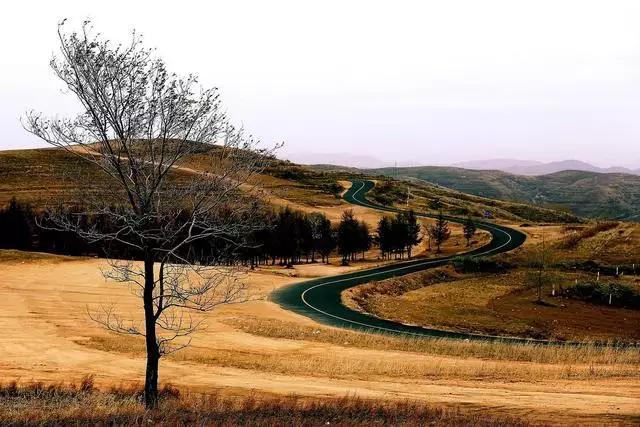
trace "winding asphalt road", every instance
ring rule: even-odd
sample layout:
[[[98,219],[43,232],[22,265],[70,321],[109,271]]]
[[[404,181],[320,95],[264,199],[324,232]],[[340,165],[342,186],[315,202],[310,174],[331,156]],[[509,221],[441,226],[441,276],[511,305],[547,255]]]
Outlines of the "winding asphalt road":
[[[284,308],[306,316],[326,325],[369,332],[429,337],[442,337],[466,339],[497,340],[516,342],[530,342],[535,340],[452,332],[402,324],[352,310],[341,303],[341,293],[345,290],[364,283],[400,276],[444,265],[451,261],[455,256],[425,259],[402,262],[340,275],[320,278],[294,284],[280,289],[271,294],[271,299]],[[465,254],[471,256],[487,256],[509,251],[523,244],[526,238],[524,234],[514,229],[486,222],[478,222],[477,227],[491,233],[493,239],[487,244]],[[393,213],[401,210],[375,204],[367,200],[365,195],[375,184],[370,181],[352,181],[352,185],[343,198],[350,203]],[[448,221],[460,223],[465,221],[461,218],[445,216]],[[416,213],[421,217],[433,217],[433,215]]]

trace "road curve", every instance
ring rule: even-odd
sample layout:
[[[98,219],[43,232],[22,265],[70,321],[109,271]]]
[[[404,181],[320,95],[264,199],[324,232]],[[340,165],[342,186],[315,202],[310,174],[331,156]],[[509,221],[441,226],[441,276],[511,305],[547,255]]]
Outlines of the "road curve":
[[[531,342],[536,340],[453,332],[408,325],[379,318],[350,309],[341,303],[341,293],[345,290],[364,283],[400,276],[444,265],[451,261],[455,256],[407,261],[335,276],[324,277],[290,285],[271,293],[270,299],[284,308],[306,316],[326,325],[368,332],[407,335],[421,337],[441,337],[467,339],[496,340],[519,342]],[[464,254],[471,256],[487,256],[509,251],[523,244],[526,238],[524,234],[514,229],[482,221],[477,223],[478,228],[490,232],[493,238],[488,244]],[[375,204],[367,200],[365,195],[375,184],[370,181],[352,181],[352,186],[344,195],[344,199],[350,203],[393,213],[401,210]],[[444,216],[448,221],[460,223],[465,220],[456,217]],[[433,215],[415,213],[421,217],[433,217]]]

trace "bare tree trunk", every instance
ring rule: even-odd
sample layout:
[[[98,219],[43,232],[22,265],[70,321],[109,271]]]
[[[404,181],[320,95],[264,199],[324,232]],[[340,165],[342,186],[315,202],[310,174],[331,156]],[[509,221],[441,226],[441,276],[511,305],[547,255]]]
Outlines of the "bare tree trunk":
[[[158,401],[158,379],[159,361],[160,357],[156,334],[156,324],[155,320],[153,298],[154,276],[154,261],[152,253],[147,251],[144,261],[145,277],[145,283],[143,295],[144,310],[145,316],[145,332],[147,359],[144,394],[145,406],[149,409],[153,409],[157,407]]]

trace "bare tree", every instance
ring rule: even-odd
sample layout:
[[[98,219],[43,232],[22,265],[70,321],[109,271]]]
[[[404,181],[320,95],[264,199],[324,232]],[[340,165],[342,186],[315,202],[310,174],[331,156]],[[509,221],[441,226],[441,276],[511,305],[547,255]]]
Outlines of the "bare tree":
[[[83,113],[71,119],[49,119],[30,111],[22,121],[26,129],[53,146],[67,150],[99,168],[106,177],[107,185],[85,191],[82,212],[51,211],[49,219],[50,226],[73,231],[91,242],[129,248],[138,261],[112,260],[105,276],[116,281],[130,284],[143,303],[144,320],[124,319],[111,305],[90,316],[111,331],[142,336],[146,342],[147,361],[144,394],[146,407],[157,407],[159,357],[187,346],[200,322],[189,315],[189,311],[208,311],[219,305],[242,301],[248,298],[245,285],[234,269],[211,262],[217,258],[234,256],[233,249],[254,226],[252,213],[256,208],[255,187],[247,184],[271,156],[273,150],[259,150],[255,141],[230,125],[222,111],[217,89],[201,89],[194,75],[183,78],[168,72],[163,61],[142,45],[141,37],[134,32],[130,44],[116,45],[94,34],[89,22],[84,22],[81,32],[65,32],[64,21],[58,27],[61,54],[51,60],[51,68],[82,105]]]
[[[525,276],[525,285],[536,288],[536,303],[543,303],[543,289],[552,285],[557,279],[556,275],[548,268],[555,263],[555,255],[551,247],[546,242],[544,230],[543,229],[541,243],[530,250],[527,257],[527,263],[530,269]]]

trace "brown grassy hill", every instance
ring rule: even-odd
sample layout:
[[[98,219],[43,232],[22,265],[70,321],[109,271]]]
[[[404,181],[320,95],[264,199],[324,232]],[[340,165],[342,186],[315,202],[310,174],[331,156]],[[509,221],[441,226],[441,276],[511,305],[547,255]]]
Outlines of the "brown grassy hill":
[[[109,183],[98,168],[63,150],[55,149],[24,150],[0,151],[0,205],[6,204],[12,197],[38,207],[48,204],[73,203],[81,197],[77,190],[77,177],[96,190]],[[473,215],[480,216],[488,212],[496,219],[514,222],[536,221],[553,222],[575,222],[579,219],[563,212],[521,203],[499,201],[471,195],[418,181],[409,184],[391,179],[380,182],[371,196],[378,202],[385,204],[402,204],[406,199],[407,185],[411,187],[415,208],[428,211],[435,201],[439,201],[446,212],[455,215]],[[338,183],[353,177],[366,178],[373,177],[346,170],[320,170],[302,166],[286,161],[274,160],[264,172],[256,177],[256,183],[262,187],[273,197],[308,209],[347,206],[339,197],[344,187]],[[206,163],[207,150],[199,154],[191,156],[180,165],[183,169],[176,170],[176,175],[184,175],[203,168]]]
[[[97,167],[64,150],[56,149],[34,149],[30,150],[20,150],[0,151],[0,205],[6,204],[12,197],[35,206],[41,206],[45,204],[72,203],[79,197],[77,192],[78,178],[85,185],[97,189],[108,184],[108,180]],[[277,164],[264,173],[256,177],[256,181],[265,188],[279,196],[290,199],[322,204],[335,204],[339,202],[337,195],[343,189],[334,181],[328,183],[315,173],[311,179],[298,172],[294,164],[288,167],[285,173],[278,168]],[[189,175],[188,169],[200,170],[206,163],[203,154],[189,157],[180,166],[186,170],[176,169],[175,174],[181,176]],[[295,173],[296,180],[286,179],[287,174]],[[278,178],[279,174],[286,177]]]

